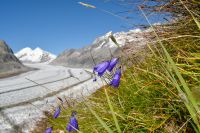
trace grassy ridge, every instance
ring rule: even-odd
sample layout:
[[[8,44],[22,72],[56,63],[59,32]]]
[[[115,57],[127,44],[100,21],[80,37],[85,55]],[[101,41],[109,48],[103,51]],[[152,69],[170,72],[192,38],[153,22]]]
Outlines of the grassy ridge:
[[[50,120],[49,123],[54,126],[54,129],[64,130],[64,131],[70,117],[72,109],[78,112],[78,119],[81,132],[87,133],[98,132],[100,133],[107,132],[105,129],[91,112],[90,108],[100,117],[113,132],[118,132],[112,116],[112,112],[107,101],[105,90],[106,90],[121,130],[126,133],[133,132],[178,132],[176,131],[185,132],[194,132],[193,122],[184,102],[188,100],[187,96],[183,93],[179,93],[169,74],[173,75],[176,80],[178,78],[174,73],[171,66],[163,55],[163,51],[159,48],[155,49],[150,44],[149,46],[151,50],[143,63],[133,65],[124,71],[121,81],[120,87],[117,89],[107,86],[103,87],[83,102],[74,104],[68,108],[62,110],[62,114],[59,118]],[[199,99],[199,91],[200,71],[199,67],[200,53],[199,45],[200,43],[199,38],[187,37],[182,37],[167,41],[163,43],[167,49],[194,95],[195,99]],[[175,80],[180,87],[182,89],[179,81]],[[192,22],[189,26],[196,26]],[[197,29],[194,34],[200,33]],[[126,62],[122,62],[123,65],[126,65]],[[69,100],[68,103],[75,103],[73,102]]]
[[[65,103],[68,107],[67,109],[63,109],[60,117],[56,119],[49,119],[48,124],[49,126],[53,125],[55,132],[59,130],[65,131],[66,126],[70,118],[71,111],[76,110],[78,114],[77,116],[81,132],[86,133],[122,132],[126,133],[145,132],[160,132],[165,133],[170,132],[199,132],[200,121],[199,123],[200,85],[200,31],[198,27],[198,20],[194,19],[186,22],[180,20],[172,24],[155,27],[155,32],[159,33],[156,40],[162,44],[160,45],[148,44],[148,52],[144,53],[146,57],[145,61],[127,66],[127,61],[121,62],[127,69],[123,73],[120,86],[117,90],[109,86],[104,86],[88,98],[83,102],[79,102],[69,99]],[[131,57],[132,62],[138,62],[133,59]],[[162,34],[158,32],[161,28]],[[167,51],[167,55],[165,52],[165,47]]]

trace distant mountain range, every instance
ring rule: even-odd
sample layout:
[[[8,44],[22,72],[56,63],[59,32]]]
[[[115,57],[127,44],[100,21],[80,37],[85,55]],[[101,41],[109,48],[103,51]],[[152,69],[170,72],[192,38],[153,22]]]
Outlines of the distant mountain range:
[[[5,48],[6,46],[7,51],[7,55],[9,55],[10,60],[12,59],[13,60],[17,63],[21,65],[21,62],[30,63],[49,63],[53,65],[60,65],[68,67],[87,68],[91,68],[96,64],[102,61],[109,60],[113,57],[117,57],[122,56],[121,50],[123,49],[126,50],[123,54],[126,54],[122,57],[126,57],[129,53],[129,55],[134,53],[144,48],[146,45],[148,41],[148,37],[150,33],[149,29],[145,30],[135,29],[136,30],[131,30],[127,32],[119,32],[115,33],[109,32],[104,35],[97,38],[93,41],[93,43],[85,47],[78,49],[67,49],[63,52],[56,58],[56,55],[52,54],[49,52],[45,51],[38,47],[33,50],[32,49],[28,47],[23,49],[18,52],[17,52],[14,57],[12,50],[7,46],[5,42],[1,41],[1,46],[3,43]],[[113,35],[117,42],[117,43],[120,47],[120,48],[115,44],[111,38]]]
[[[52,54],[49,52],[45,51],[38,47],[33,50],[31,48],[27,47],[28,48],[23,48],[23,49],[16,53],[15,54],[16,57],[21,61],[27,63],[49,63],[56,58],[56,55]]]
[[[0,41],[0,78],[5,77],[12,75],[13,75],[26,71],[30,70],[30,68],[24,66],[17,58],[14,54],[11,48],[7,45],[5,41],[1,40]]]
[[[102,61],[111,59],[111,57],[116,57],[120,56],[119,47],[111,40],[110,36],[113,34],[117,42],[120,46],[121,47],[127,45],[130,47],[132,47],[131,50],[135,50],[136,51],[141,48],[145,46],[147,42],[145,35],[148,34],[148,30],[142,31],[139,29],[134,29],[136,30],[131,30],[127,32],[119,32],[115,33],[109,32],[102,36],[95,39],[92,44],[80,49],[68,49],[59,55],[56,59],[51,62],[51,64],[56,65],[62,65],[68,67],[77,67],[90,68],[96,64]]]

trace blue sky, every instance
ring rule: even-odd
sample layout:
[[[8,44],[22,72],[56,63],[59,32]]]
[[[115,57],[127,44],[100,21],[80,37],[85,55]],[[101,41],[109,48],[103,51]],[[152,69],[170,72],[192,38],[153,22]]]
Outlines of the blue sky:
[[[113,16],[96,9],[90,9],[82,6],[77,3],[81,0],[0,0],[0,38],[6,41],[15,52],[25,47],[30,47],[32,48],[39,47],[47,51],[49,51],[55,54],[59,54],[66,49],[73,48],[80,48],[87,45],[91,44],[95,38],[104,34],[110,31],[116,32],[119,31],[126,31],[131,28],[138,28],[136,27],[129,24],[134,24],[146,23],[140,12],[136,11],[131,14],[118,14],[124,16],[122,15],[130,16],[132,19],[130,23],[128,24],[126,21]],[[115,2],[106,2],[102,0],[83,0],[82,2],[90,3],[102,9],[115,13],[127,10],[126,6],[116,4]],[[159,18],[152,17],[152,23],[160,21]],[[133,9],[137,9],[137,7],[132,6]],[[142,0],[135,0],[140,1]]]

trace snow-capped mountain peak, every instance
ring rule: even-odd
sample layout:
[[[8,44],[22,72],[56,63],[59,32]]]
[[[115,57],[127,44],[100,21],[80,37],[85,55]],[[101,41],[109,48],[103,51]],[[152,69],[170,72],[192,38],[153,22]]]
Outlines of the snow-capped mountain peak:
[[[24,48],[18,52],[16,53],[15,54],[15,55],[20,61],[25,62],[35,63],[39,63],[43,62],[48,63],[52,61],[56,58],[56,55],[50,53],[46,51],[45,51],[38,47],[33,50],[31,48],[27,47],[25,48]]]
[[[20,50],[21,51],[17,53],[28,53],[32,52],[32,49],[29,47],[25,47],[27,48],[22,48],[24,49]]]
[[[110,36],[112,35],[114,36],[116,40],[119,45],[119,46],[123,46],[129,42],[134,42],[132,41],[136,42],[144,39],[142,35],[140,34],[142,34],[142,30],[140,29],[133,29],[127,32],[125,32],[121,31],[123,32],[112,33],[112,31],[108,32],[104,35],[99,37],[94,40],[93,44],[97,46],[96,49],[97,50],[103,48],[117,48],[118,46],[111,40]]]
[[[106,37],[110,37],[112,35],[112,31],[110,31],[106,33],[105,36]]]
[[[41,52],[42,52],[44,51],[40,48],[38,47],[34,49],[34,51]]]

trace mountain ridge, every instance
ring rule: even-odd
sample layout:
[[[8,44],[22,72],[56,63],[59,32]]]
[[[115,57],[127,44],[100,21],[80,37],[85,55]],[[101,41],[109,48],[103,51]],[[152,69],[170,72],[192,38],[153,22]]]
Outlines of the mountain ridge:
[[[139,49],[146,45],[147,41],[146,37],[144,37],[144,34],[148,33],[148,29],[143,31],[139,29],[133,29],[135,30],[130,30],[127,32],[122,32],[112,33],[112,31],[108,32],[105,34],[101,36],[96,38],[91,44],[82,48],[76,49],[68,49],[61,53],[55,60],[50,63],[53,65],[60,65],[68,67],[73,67],[82,68],[80,67],[86,68],[90,68],[95,65],[95,64],[105,60],[110,60],[113,56],[115,57],[119,57],[120,55],[119,49],[117,45],[114,43],[110,37],[113,36],[115,37],[117,42],[120,46],[120,47],[124,47],[127,44],[134,46],[135,49]]]

